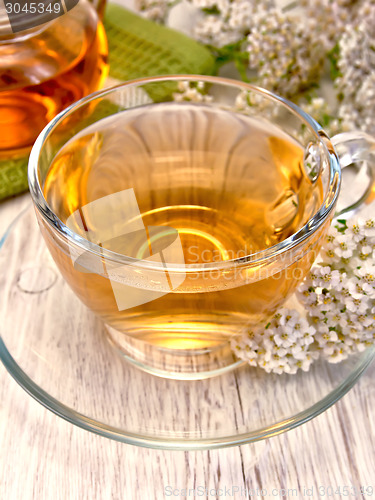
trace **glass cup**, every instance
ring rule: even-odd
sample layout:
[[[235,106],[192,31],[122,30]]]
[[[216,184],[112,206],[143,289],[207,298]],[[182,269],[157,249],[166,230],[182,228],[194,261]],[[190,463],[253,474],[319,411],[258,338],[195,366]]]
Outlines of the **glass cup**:
[[[51,121],[38,138],[31,153],[29,165],[29,185],[42,235],[64,279],[83,303],[104,321],[106,335],[120,353],[140,368],[156,375],[179,379],[201,379],[222,373],[240,364],[230,348],[230,339],[270,316],[286,301],[306,275],[319,252],[323,237],[330,225],[340,190],[342,168],[357,161],[369,159],[374,152],[374,140],[362,133],[342,134],[331,139],[313,119],[292,103],[265,90],[241,82],[215,77],[184,75],[135,80],[94,94],[75,103]],[[350,208],[365,200],[368,190]]]

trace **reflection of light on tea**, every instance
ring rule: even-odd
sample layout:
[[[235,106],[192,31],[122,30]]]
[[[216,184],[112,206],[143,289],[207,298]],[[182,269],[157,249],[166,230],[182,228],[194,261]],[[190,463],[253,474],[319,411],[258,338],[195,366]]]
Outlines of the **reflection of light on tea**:
[[[196,229],[192,229],[184,227],[180,227],[178,231],[180,235],[187,235],[198,236],[208,241],[220,252],[221,260],[229,260],[229,255],[226,249],[222,243],[218,239],[211,235],[206,232]]]
[[[286,227],[290,227],[293,222],[294,218],[298,216],[299,210],[299,201],[298,196],[293,190],[289,189],[282,193],[278,199],[275,202],[269,209],[266,216],[269,223],[274,229],[275,233],[283,231]]]
[[[247,283],[254,282],[258,281],[261,277],[261,269],[267,267],[266,264],[262,264],[258,265],[252,266],[243,270],[243,276]],[[267,276],[262,276],[265,277]]]
[[[167,347],[173,349],[201,349],[218,346],[218,342],[215,333],[215,327],[211,324],[204,325],[200,323],[198,325],[193,322],[184,322],[172,322],[158,323],[157,329],[149,332],[150,333],[141,339],[162,347]],[[197,338],[197,327],[199,327],[200,332],[200,336]]]
[[[167,206],[160,208],[146,211],[142,213],[142,217],[155,214],[161,211],[166,211],[170,210],[183,209],[205,211],[203,210],[211,211],[212,209],[213,208],[203,206],[191,205],[187,204],[185,205],[179,205]]]
[[[159,155],[154,157],[154,162],[157,163],[163,163],[170,162],[171,160],[171,154],[165,155],[167,156]],[[183,163],[185,162],[185,158],[183,155],[179,156],[173,155],[173,162],[179,162]]]
[[[368,198],[366,202],[368,204],[372,203],[375,199],[375,181],[372,186],[371,191]]]

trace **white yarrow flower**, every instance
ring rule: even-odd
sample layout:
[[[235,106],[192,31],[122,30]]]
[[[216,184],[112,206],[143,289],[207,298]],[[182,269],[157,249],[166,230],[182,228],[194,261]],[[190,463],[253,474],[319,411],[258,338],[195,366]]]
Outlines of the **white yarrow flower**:
[[[297,93],[314,80],[321,71],[323,66],[324,49],[319,38],[312,35],[311,31],[306,27],[306,19],[282,13],[279,9],[273,9],[259,8],[253,15],[253,25],[247,38],[247,51],[249,55],[249,67],[256,70],[261,84],[265,87],[287,96]]]
[[[281,308],[270,320],[266,326],[259,326],[250,334],[250,340],[246,341],[244,335],[241,342],[245,342],[247,351],[241,348],[236,351],[237,355],[253,366],[257,366],[269,373],[296,373],[299,369],[308,370],[313,362],[320,357],[331,363],[337,363],[346,359],[353,353],[360,352],[375,343],[375,273],[374,252],[375,236],[373,230],[375,225],[373,219],[352,219],[348,221],[337,222],[337,228],[333,227],[328,231],[321,254],[322,260],[318,260],[297,291],[297,297],[306,310],[306,316],[294,309]],[[366,245],[371,255],[367,260],[361,256]],[[332,258],[327,258],[327,249],[333,251]]]

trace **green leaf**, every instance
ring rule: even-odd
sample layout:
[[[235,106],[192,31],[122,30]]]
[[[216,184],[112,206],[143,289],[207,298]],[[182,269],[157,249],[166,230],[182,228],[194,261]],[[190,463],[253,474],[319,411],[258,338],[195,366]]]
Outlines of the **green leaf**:
[[[247,75],[247,63],[246,65],[241,57],[235,57],[234,61],[236,68],[238,71],[240,75],[242,81],[249,83],[250,81]]]
[[[329,126],[332,121],[335,118],[327,113],[323,113],[323,115],[321,117],[321,124],[324,128],[325,127]]]
[[[224,65],[233,62],[237,69],[242,80],[246,82],[250,82],[250,81],[247,75],[248,60],[249,56],[247,52],[243,51],[243,45],[245,38],[233,43],[228,44],[222,47],[218,47],[211,45],[205,45],[210,50],[212,54],[215,58],[215,74]]]
[[[335,80],[342,75],[339,69],[338,65],[338,61],[340,56],[340,52],[339,43],[336,43],[336,44],[327,54],[328,59],[330,63],[330,75],[332,80]]]
[[[337,222],[342,225],[341,226],[337,225],[335,225],[335,227],[339,232],[344,233],[345,233],[346,229],[348,228],[346,219],[337,219]]]
[[[214,6],[207,8],[202,8],[201,11],[208,15],[219,15],[221,13],[219,9],[215,4]]]

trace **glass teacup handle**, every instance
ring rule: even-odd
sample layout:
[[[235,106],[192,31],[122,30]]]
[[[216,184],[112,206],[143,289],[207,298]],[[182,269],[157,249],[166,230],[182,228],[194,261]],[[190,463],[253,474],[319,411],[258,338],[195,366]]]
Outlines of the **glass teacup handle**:
[[[364,132],[346,132],[334,136],[331,140],[337,152],[342,170],[350,166],[356,167],[357,172],[353,180],[363,178],[367,181],[361,190],[361,194],[347,206],[343,208],[339,208],[336,215],[340,215],[354,210],[363,205],[375,189],[375,138]],[[353,198],[352,192],[350,197]]]

